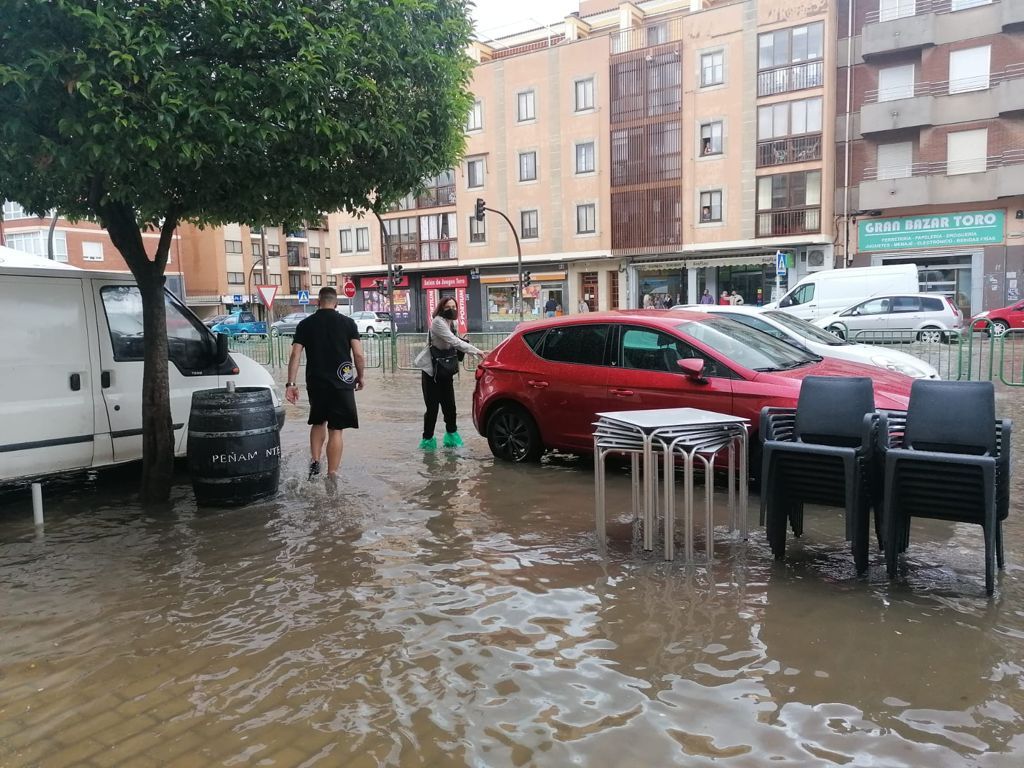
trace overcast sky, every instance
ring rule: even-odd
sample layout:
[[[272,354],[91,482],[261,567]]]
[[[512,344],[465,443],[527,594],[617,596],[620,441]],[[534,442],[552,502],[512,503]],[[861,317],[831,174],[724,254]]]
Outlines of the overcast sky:
[[[482,37],[496,37],[562,21],[569,13],[578,9],[579,5],[578,0],[476,0],[476,7],[473,14],[476,24],[476,32]]]

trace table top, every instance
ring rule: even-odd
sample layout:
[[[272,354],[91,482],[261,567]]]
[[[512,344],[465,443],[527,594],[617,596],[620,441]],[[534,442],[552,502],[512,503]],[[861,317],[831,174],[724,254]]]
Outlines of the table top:
[[[669,408],[659,409],[608,412],[596,413],[598,417],[647,431],[673,427],[703,427],[715,425],[728,425],[749,423],[749,419],[695,408]]]

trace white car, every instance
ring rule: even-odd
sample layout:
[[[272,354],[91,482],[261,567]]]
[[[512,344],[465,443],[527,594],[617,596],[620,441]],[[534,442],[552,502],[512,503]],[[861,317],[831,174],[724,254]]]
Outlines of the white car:
[[[391,330],[390,319],[390,315],[386,312],[362,311],[354,312],[350,315],[351,319],[355,321],[361,335],[371,336],[379,333],[390,334]]]
[[[814,321],[815,325],[843,338],[885,341],[918,341],[936,343],[949,339],[952,335],[947,331],[960,331],[963,325],[962,313],[953,301],[944,295],[935,293],[898,293],[874,296],[833,314]]]
[[[912,355],[889,348],[847,342],[807,321],[781,310],[741,306],[707,305],[679,305],[672,309],[684,309],[722,315],[824,357],[831,357],[875,366],[902,373],[913,378],[941,378],[934,367]]]

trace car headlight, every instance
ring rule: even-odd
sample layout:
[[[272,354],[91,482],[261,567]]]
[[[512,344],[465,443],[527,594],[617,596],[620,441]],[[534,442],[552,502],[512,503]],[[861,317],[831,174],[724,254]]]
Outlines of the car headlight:
[[[893,371],[898,372],[916,379],[923,378],[929,378],[931,374],[929,372],[915,366],[893,360],[883,356],[871,357],[873,363],[877,366]]]

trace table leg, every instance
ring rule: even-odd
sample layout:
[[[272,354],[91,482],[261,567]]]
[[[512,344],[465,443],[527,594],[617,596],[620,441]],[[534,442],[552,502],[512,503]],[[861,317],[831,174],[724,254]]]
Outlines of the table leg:
[[[749,476],[748,457],[748,441],[749,437],[747,425],[743,424],[740,431],[739,442],[740,446],[739,465],[739,528],[741,539],[745,541],[748,537],[748,526],[747,522],[748,512],[748,480]]]
[[[736,497],[734,489],[733,480],[736,468],[735,445],[735,441],[730,441],[728,448],[728,472],[727,476],[728,492],[728,522],[730,534],[733,529],[733,522],[735,518],[735,509]]]
[[[694,534],[693,529],[693,496],[694,474],[693,463],[694,455],[692,451],[684,451],[684,513],[685,517],[684,528],[685,535],[684,550],[686,563],[692,562],[694,553],[693,538]]]
[[[707,518],[709,527],[708,532],[707,552],[709,566],[713,558],[714,544],[714,478],[713,474],[714,466],[714,454],[707,461],[705,488]]]
[[[645,551],[653,550],[654,530],[654,495],[656,491],[656,481],[653,475],[653,449],[650,437],[645,435],[643,444],[644,454],[643,480],[644,484],[644,532],[643,547]]]
[[[603,552],[605,548],[606,522],[606,510],[604,464],[604,453],[595,438],[594,454],[595,464],[595,523],[597,540],[599,551]]]
[[[664,559],[670,561],[674,559],[674,536],[675,514],[674,495],[675,491],[674,474],[674,454],[667,446],[665,450],[664,475]]]
[[[631,455],[632,510],[634,521],[640,519],[642,506],[640,497],[641,495],[641,485],[640,456],[635,450]]]

